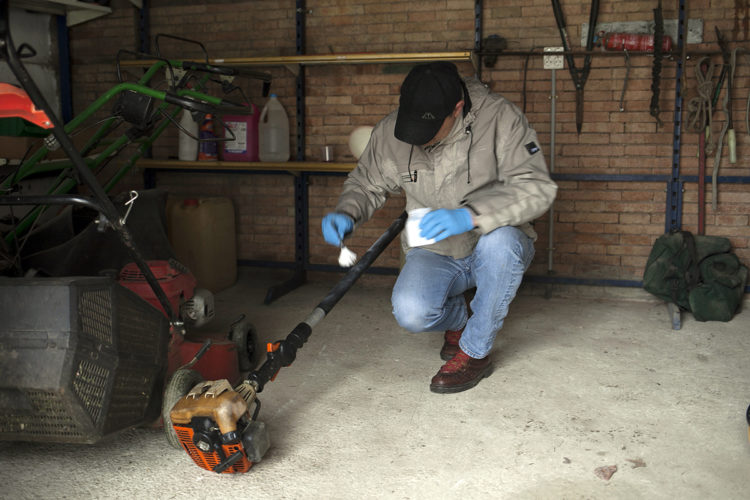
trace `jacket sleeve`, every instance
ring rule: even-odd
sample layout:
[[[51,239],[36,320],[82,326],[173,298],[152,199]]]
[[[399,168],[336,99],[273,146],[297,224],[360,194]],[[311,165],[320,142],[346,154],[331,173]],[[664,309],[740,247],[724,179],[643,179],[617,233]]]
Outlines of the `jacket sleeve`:
[[[497,163],[498,180],[467,194],[463,204],[475,213],[475,221],[481,233],[487,233],[501,226],[518,226],[534,220],[544,214],[552,204],[556,196],[557,186],[550,178],[544,157],[535,132],[520,111],[513,104],[506,104],[501,111],[502,116],[498,116],[495,127],[488,127],[487,134],[494,130],[495,152]]]
[[[357,225],[369,220],[376,211],[384,205],[389,195],[396,193],[401,190],[397,180],[386,173],[390,170],[385,164],[389,160],[383,160],[389,156],[382,150],[389,147],[388,141],[384,140],[383,135],[387,127],[381,122],[373,131],[369,142],[362,154],[355,169],[350,172],[345,182],[335,210],[348,215],[352,217]]]

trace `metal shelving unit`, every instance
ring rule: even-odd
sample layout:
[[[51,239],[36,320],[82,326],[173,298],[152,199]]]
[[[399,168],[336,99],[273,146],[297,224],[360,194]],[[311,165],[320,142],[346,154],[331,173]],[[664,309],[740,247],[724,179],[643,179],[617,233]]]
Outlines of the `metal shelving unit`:
[[[305,66],[321,65],[388,64],[429,62],[436,61],[471,62],[478,74],[480,66],[476,50],[431,52],[305,54],[305,0],[296,0],[296,55],[228,58],[209,59],[209,64],[219,66],[226,65],[252,67],[284,66],[296,76],[296,107],[297,141],[296,161],[278,163],[266,162],[190,162],[167,160],[142,159],[137,162],[137,166],[144,169],[144,176],[147,187],[155,185],[155,172],[162,170],[193,172],[285,172],[294,173],[295,204],[295,251],[294,274],[290,279],[269,289],[264,302],[268,303],[306,282],[306,271],[309,267],[308,230],[308,204],[307,187],[310,175],[323,173],[344,175],[355,167],[356,163],[310,162],[304,161],[305,137]],[[146,67],[154,64],[154,60],[140,59],[120,62],[123,67]],[[479,44],[481,29],[481,14],[475,18],[475,45]],[[476,1],[475,12],[481,13],[481,1]],[[141,18],[147,18],[147,13],[142,12]],[[149,7],[143,6],[142,11]]]

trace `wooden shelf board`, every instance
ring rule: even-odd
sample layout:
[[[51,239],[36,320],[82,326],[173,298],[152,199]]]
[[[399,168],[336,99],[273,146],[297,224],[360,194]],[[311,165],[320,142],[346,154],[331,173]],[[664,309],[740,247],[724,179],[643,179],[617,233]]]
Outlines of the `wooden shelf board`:
[[[190,161],[168,160],[141,159],[136,162],[136,167],[147,169],[180,170],[206,170],[255,171],[276,171],[299,172],[349,172],[355,167],[357,163],[350,163],[299,161],[281,162],[241,162],[219,161]]]
[[[300,65],[351,64],[394,63],[426,62],[435,61],[472,61],[472,51],[458,51],[452,52],[395,53],[360,53],[304,55],[268,57],[225,58],[209,59],[210,64],[218,66],[277,66]],[[150,66],[157,60],[142,59],[136,60],[121,61],[121,66]]]

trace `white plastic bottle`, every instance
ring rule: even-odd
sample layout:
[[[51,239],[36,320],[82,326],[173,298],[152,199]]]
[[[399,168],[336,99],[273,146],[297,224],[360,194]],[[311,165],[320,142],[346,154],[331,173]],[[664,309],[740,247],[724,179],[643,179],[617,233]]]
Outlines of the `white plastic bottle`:
[[[179,131],[178,148],[178,159],[184,161],[194,161],[197,159],[198,149],[198,140],[192,138],[181,130]],[[199,125],[193,118],[190,112],[184,108],[179,124],[194,137],[198,137],[199,131]]]
[[[288,117],[282,105],[275,94],[271,94],[270,98],[262,110],[258,126],[259,134],[259,157],[261,161],[268,162],[284,162],[289,160],[290,156],[289,131],[289,124]]]

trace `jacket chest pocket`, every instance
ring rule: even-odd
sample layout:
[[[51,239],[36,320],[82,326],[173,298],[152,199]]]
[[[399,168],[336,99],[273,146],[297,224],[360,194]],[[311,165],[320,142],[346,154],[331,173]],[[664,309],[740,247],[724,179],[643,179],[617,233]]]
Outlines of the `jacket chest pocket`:
[[[436,196],[439,187],[436,183],[435,171],[431,169],[426,162],[417,161],[412,163],[409,170],[404,169],[400,172],[402,188],[408,197],[414,201],[425,206],[431,206],[435,204]]]

